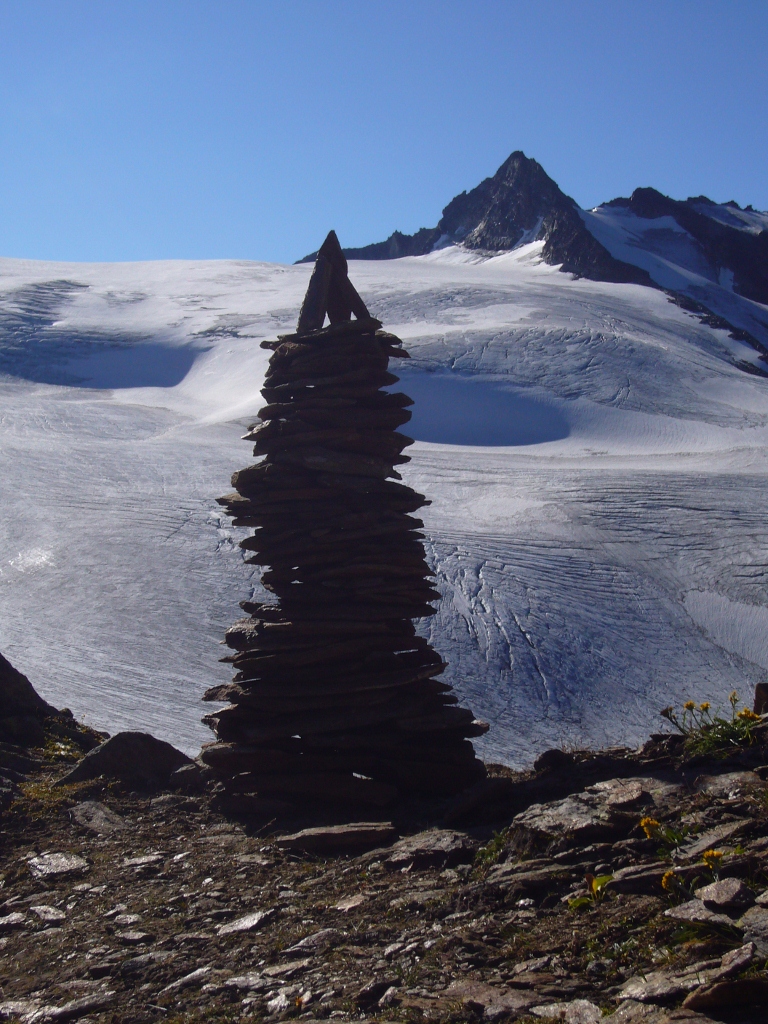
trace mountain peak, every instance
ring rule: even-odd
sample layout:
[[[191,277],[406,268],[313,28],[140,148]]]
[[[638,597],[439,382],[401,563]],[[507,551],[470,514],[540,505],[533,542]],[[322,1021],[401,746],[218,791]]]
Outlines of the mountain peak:
[[[447,246],[460,244],[469,249],[490,252],[510,250],[534,241],[544,241],[542,256],[545,261],[578,276],[612,282],[652,284],[645,271],[615,259],[601,243],[587,230],[576,202],[562,192],[537,161],[516,149],[501,165],[493,176],[485,179],[471,191],[460,193],[444,208],[441,219],[434,228],[422,228],[411,236],[395,231],[385,241],[362,247],[342,250],[348,259],[378,260],[422,255]],[[315,261],[318,253],[312,253],[299,262]]]

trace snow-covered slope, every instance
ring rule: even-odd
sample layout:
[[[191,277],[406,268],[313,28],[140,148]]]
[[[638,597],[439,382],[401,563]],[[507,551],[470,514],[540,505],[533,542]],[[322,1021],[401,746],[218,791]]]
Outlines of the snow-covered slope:
[[[350,275],[374,315],[405,340],[412,355],[401,386],[416,399],[411,434],[419,439],[403,477],[434,500],[423,514],[443,603],[426,627],[451,664],[447,674],[464,700],[493,726],[481,745],[488,756],[519,764],[553,743],[632,742],[655,726],[659,708],[692,696],[721,703],[734,687],[744,693],[768,671],[768,527],[764,513],[768,467],[768,379],[737,368],[760,363],[756,350],[679,308],[662,291],[637,285],[576,280],[541,262],[541,242],[488,260],[454,246],[422,257],[350,264]],[[258,580],[215,500],[251,454],[239,437],[261,405],[259,392],[268,354],[257,343],[293,327],[311,268],[235,262],[69,265],[2,260],[0,269],[0,647],[49,700],[104,728],[147,728],[191,751],[207,738],[199,697],[208,686],[229,679],[218,642]],[[752,303],[757,318],[768,318],[768,308]],[[605,231],[627,231],[605,217]]]

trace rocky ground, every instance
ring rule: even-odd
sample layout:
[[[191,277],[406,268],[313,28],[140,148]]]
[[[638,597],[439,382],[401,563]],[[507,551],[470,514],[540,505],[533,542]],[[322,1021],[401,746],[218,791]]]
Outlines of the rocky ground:
[[[45,747],[29,748],[0,743],[0,765],[12,791],[2,818],[0,898],[0,1020],[112,1022],[270,1020],[563,1020],[575,1024],[687,1021],[765,1022],[768,1013],[768,744],[733,751],[731,756],[686,758],[676,738],[650,740],[641,752],[547,753],[528,774],[495,767],[490,782],[450,805],[407,808],[392,822],[323,830],[296,839],[296,828],[318,821],[231,821],[216,811],[215,791],[140,793],[104,777],[56,786],[83,751],[71,736],[49,735]]]

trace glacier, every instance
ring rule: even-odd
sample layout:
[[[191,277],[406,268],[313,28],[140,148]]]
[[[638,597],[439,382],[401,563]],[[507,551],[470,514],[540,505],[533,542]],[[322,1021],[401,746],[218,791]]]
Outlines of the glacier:
[[[350,276],[373,314],[404,341],[412,356],[396,386],[415,398],[413,422],[402,429],[416,438],[402,478],[433,501],[423,512],[427,550],[442,597],[437,615],[420,627],[450,664],[445,677],[491,730],[477,745],[483,757],[521,767],[550,746],[635,744],[660,725],[659,709],[692,698],[722,705],[734,688],[744,696],[768,673],[767,517],[768,378],[759,351],[672,302],[663,289],[576,279],[541,261],[542,241],[491,256],[452,245],[425,256],[350,263]],[[176,261],[123,264],[65,264],[2,258],[0,269],[0,649],[50,701],[98,728],[146,729],[193,754],[211,735],[201,723],[203,690],[230,678],[220,643],[242,600],[259,591],[259,572],[243,562],[239,537],[215,501],[251,454],[241,437],[263,403],[259,394],[269,354],[258,343],[293,329],[311,268],[236,261]],[[620,211],[589,212],[593,229],[618,256],[642,244],[653,274],[680,273],[715,308],[768,344],[768,308],[743,298],[690,262],[674,229],[648,243],[647,228]]]

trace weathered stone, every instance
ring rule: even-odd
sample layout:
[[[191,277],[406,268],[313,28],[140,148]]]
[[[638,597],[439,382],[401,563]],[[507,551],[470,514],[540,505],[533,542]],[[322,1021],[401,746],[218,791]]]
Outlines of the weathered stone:
[[[97,801],[84,801],[71,808],[69,813],[76,822],[86,828],[99,834],[105,834],[126,828],[126,824],[123,818],[105,805]]]
[[[148,943],[154,941],[154,936],[146,932],[135,930],[128,930],[126,931],[120,931],[116,933],[116,937],[125,945],[139,945]]]
[[[448,867],[473,861],[479,843],[465,833],[448,830],[435,829],[419,833],[401,840],[394,845],[384,864],[391,869],[399,869],[410,865],[415,868],[438,867]]]
[[[491,869],[486,878],[486,884],[500,888],[522,892],[535,892],[555,887],[574,878],[574,871],[567,867],[553,863],[542,867],[526,870],[526,861],[519,864],[502,864]]]
[[[69,1021],[78,1019],[88,1014],[103,1011],[114,1005],[117,997],[115,991],[105,991],[72,1000],[59,1007],[41,1007],[31,1016],[27,1018],[29,1024],[43,1024]]]
[[[216,932],[220,936],[225,936],[231,934],[253,931],[261,927],[274,917],[276,912],[273,908],[261,911],[257,911],[250,913],[218,927]]]
[[[755,902],[754,892],[740,880],[735,878],[726,878],[714,882],[708,885],[695,890],[694,895],[703,902],[708,909],[721,910],[726,912],[744,910],[751,906]]]
[[[307,968],[312,963],[311,958],[304,958],[277,965],[274,965],[264,968],[263,972],[266,977],[273,978],[288,979]]]
[[[283,990],[271,999],[268,1000],[266,1004],[267,1012],[271,1015],[283,1014],[291,1008],[291,1001],[289,997],[293,993],[289,993]]]
[[[509,989],[475,981],[453,981],[446,990],[444,995],[451,1000],[461,1002],[467,1009],[478,1011],[489,1021],[509,1015],[516,1015],[524,1013],[539,1002],[540,996],[534,992],[516,989]]]
[[[27,863],[30,871],[35,878],[50,878],[84,874],[90,870],[88,862],[82,857],[76,854],[60,853],[46,853],[29,859]]]
[[[390,844],[397,836],[397,831],[390,822],[359,822],[344,825],[312,828],[306,829],[298,833],[277,838],[274,843],[282,849],[297,850],[313,853],[350,852],[358,852]]]
[[[0,933],[11,931],[24,927],[26,923],[26,918],[23,913],[16,911],[4,916],[0,917]]]
[[[376,1004],[389,988],[395,986],[399,986],[399,979],[393,975],[389,977],[376,979],[370,981],[361,988],[356,994],[354,998],[355,1004],[363,1009],[371,1007]]]
[[[714,960],[701,964],[697,964],[678,972],[670,971],[653,971],[629,979],[621,988],[619,994],[619,1000],[629,999],[644,1003],[654,1003],[667,1004],[711,981],[716,975],[719,965],[718,961]]]
[[[755,945],[751,940],[740,947],[730,951],[723,955],[720,967],[716,973],[717,979],[723,979],[739,973],[750,965],[754,959],[757,950]]]
[[[664,875],[670,868],[668,862],[659,861],[647,864],[634,864],[618,870],[614,872],[611,887],[612,891],[619,893],[634,894],[652,894],[659,895],[661,891],[661,882]]]
[[[66,919],[66,914],[58,908],[47,905],[30,906],[30,912],[36,915],[45,925],[54,926],[62,924]]]
[[[267,987],[268,983],[261,974],[254,972],[250,972],[244,975],[240,975],[226,979],[224,983],[225,988],[230,988],[237,989],[241,991],[262,991]]]
[[[167,742],[159,740],[147,733],[126,731],[116,734],[92,750],[69,772],[56,785],[66,785],[103,776],[116,778],[130,785],[149,790],[155,790],[168,785],[172,773],[184,765],[191,763],[191,759]]]
[[[177,979],[173,982],[161,989],[159,993],[160,996],[167,995],[187,988],[198,987],[203,984],[207,976],[211,973],[212,967],[209,965],[197,969]]]
[[[730,981],[722,981],[701,987],[687,996],[683,1003],[684,1007],[692,1010],[705,1012],[737,1009],[742,1010],[753,1008],[764,1012],[768,1006],[768,980],[764,978],[742,978]]]
[[[333,910],[334,909],[341,912],[347,912],[365,903],[367,899],[366,895],[362,893],[358,893],[351,896],[346,897],[334,904]]]
[[[738,927],[743,930],[745,940],[753,942],[761,955],[768,956],[768,908],[761,906],[754,906],[743,915],[738,922]]]
[[[114,916],[113,920],[113,924],[121,928],[126,928],[137,924],[142,920],[141,915],[133,913],[121,913]]]
[[[600,1024],[602,1017],[602,1011],[596,1004],[584,999],[578,999],[567,1002],[546,1004],[531,1007],[530,1012],[537,1016],[557,1021],[561,1021],[565,1024]]]
[[[699,836],[695,840],[681,846],[679,854],[682,859],[698,859],[706,850],[718,847],[730,839],[734,838],[744,831],[750,822],[746,819],[740,821],[726,823],[713,829],[707,831]]]
[[[297,943],[285,950],[286,953],[290,953],[306,951],[323,951],[338,943],[342,939],[342,934],[338,929],[332,928],[324,928],[305,937]]]
[[[632,809],[653,801],[647,785],[647,780],[639,779],[611,779],[596,784],[588,788],[586,792],[595,794],[606,806],[621,809]]]
[[[700,990],[702,987],[729,977],[748,967],[755,955],[755,946],[750,942],[738,949],[728,952],[718,961],[707,961],[676,972],[672,970],[653,971],[630,979],[621,988],[618,998],[642,1003],[665,1004],[672,1003],[684,994]]]
[[[674,1016],[666,1009],[654,1004],[632,1000],[622,1002],[617,1011],[604,1019],[611,1024],[713,1024],[711,1018],[702,1016],[692,1010],[674,1011]]]
[[[754,772],[747,771],[745,772],[735,772],[709,776],[702,776],[697,780],[696,787],[698,791],[716,799],[734,799],[743,796],[746,791],[756,787],[764,788],[764,784]]]
[[[0,1020],[28,1020],[39,1008],[42,1001],[38,998],[20,999],[8,1000],[0,1002]]]
[[[708,924],[714,925],[735,926],[736,920],[724,914],[709,909],[700,899],[694,899],[676,907],[671,908],[665,911],[665,916],[684,922]]]
[[[147,854],[123,859],[123,866],[137,869],[141,869],[157,865],[163,862],[164,858],[162,854],[157,853],[153,854]]]
[[[125,960],[120,965],[119,974],[127,978],[131,978],[144,973],[148,969],[169,959],[174,955],[171,952],[158,950],[145,953]],[[92,974],[96,978],[98,974]]]
[[[605,810],[591,806],[576,796],[545,804],[533,804],[526,810],[515,816],[512,823],[516,847],[527,839],[535,846],[547,846],[558,840],[567,838],[574,843],[588,843],[616,836],[616,827]]]

